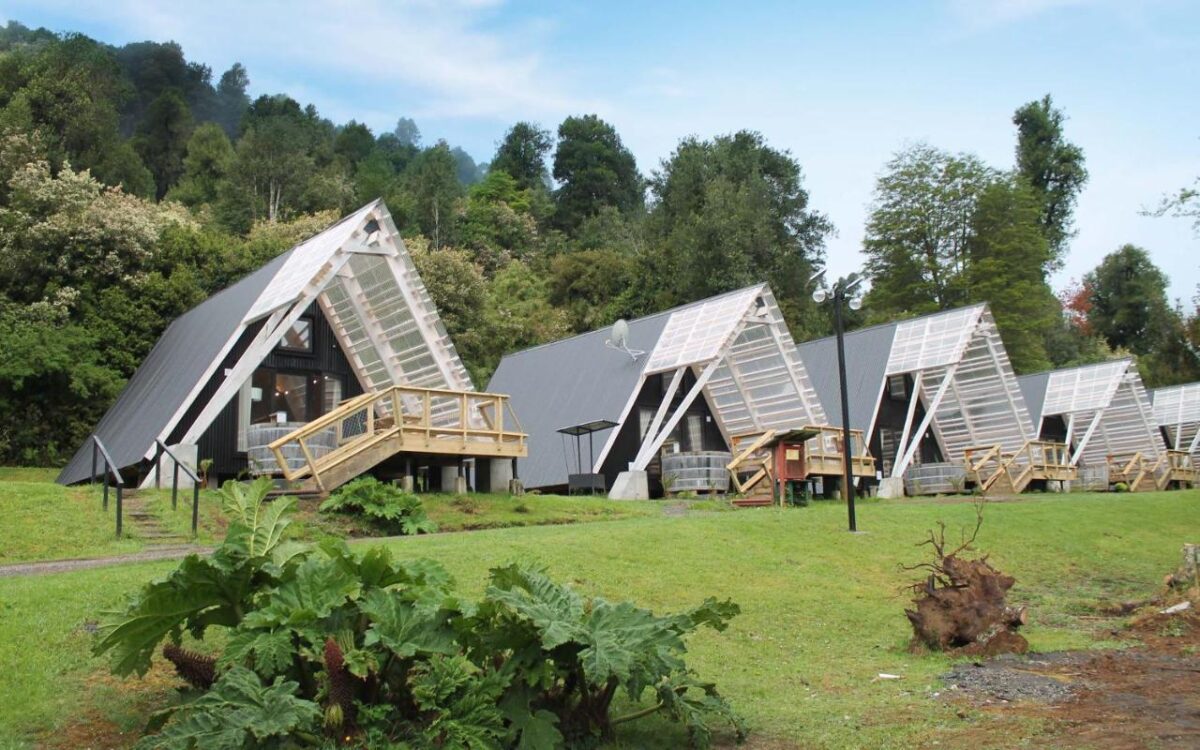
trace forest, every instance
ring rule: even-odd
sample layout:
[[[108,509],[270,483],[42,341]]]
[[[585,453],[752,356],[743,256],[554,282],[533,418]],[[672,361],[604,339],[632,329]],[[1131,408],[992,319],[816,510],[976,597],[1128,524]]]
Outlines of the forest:
[[[569,115],[553,129],[534,122],[513,122],[485,164],[445,141],[425,142],[416,122],[398,113],[394,130],[376,133],[360,122],[335,123],[285,93],[249,98],[250,72],[238,63],[219,75],[171,42],[140,42],[114,47],[78,34],[59,34],[11,21],[0,29],[0,353],[0,463],[57,465],[86,437],[167,325],[178,315],[338,217],[378,197],[388,205],[476,385],[482,388],[503,354],[761,281],[770,282],[798,342],[832,333],[831,313],[813,303],[806,285],[836,227],[812,205],[801,163],[752,129],[704,137],[688,135],[648,174],[643,174],[614,126],[594,114]],[[1088,178],[1085,153],[1069,140],[1066,115],[1047,94],[1014,108],[1012,163],[1000,166],[924,143],[906,145],[880,168],[863,240],[870,291],[849,324],[862,326],[982,301],[990,302],[1015,368],[1022,373],[1134,354],[1148,387],[1200,380],[1200,299],[1169,301],[1166,276],[1146,250],[1114,239],[1112,253],[1069,288],[1055,291],[1048,281],[1070,251],[1075,203]],[[1165,185],[1159,213],[1199,219],[1197,190]]]

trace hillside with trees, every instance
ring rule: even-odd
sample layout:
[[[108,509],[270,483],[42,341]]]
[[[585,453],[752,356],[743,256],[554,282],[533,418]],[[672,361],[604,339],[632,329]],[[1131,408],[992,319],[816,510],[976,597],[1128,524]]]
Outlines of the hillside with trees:
[[[813,207],[799,162],[750,129],[706,138],[688,136],[649,174],[642,174],[614,126],[594,114],[570,115],[553,130],[528,121],[512,124],[485,165],[446,141],[425,142],[416,122],[398,113],[394,129],[378,133],[356,120],[337,124],[284,93],[250,99],[250,72],[238,63],[218,75],[173,43],[141,42],[114,47],[77,34],[61,35],[8,22],[0,34],[0,351],[0,462],[54,464],[88,434],[166,326],[182,312],[358,206],[380,197],[386,202],[476,383],[483,386],[502,354],[764,280],[772,284],[797,341],[831,333],[828,312],[813,305],[805,285],[835,227]],[[1193,299],[1186,309],[1166,300],[1166,278],[1142,249],[1123,245],[1060,299],[1047,282],[1069,250],[1074,202],[1087,180],[1084,153],[1067,138],[1064,115],[1048,96],[1017,109],[1015,163],[1007,169],[921,143],[898,152],[880,174],[864,241],[872,290],[856,325],[989,300],[1018,371],[1031,371],[1134,352],[1151,386],[1200,379],[1200,329]],[[1163,211],[1194,212],[1194,192],[1182,191]]]

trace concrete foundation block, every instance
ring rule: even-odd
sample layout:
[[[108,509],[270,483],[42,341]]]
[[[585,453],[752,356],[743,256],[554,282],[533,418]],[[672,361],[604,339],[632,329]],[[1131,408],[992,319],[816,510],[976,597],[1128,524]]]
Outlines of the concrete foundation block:
[[[464,476],[454,476],[453,492],[456,494],[465,494],[469,491],[467,480]]]
[[[899,477],[885,477],[880,482],[878,487],[877,496],[881,498],[898,498],[904,496],[904,487],[903,478]]]
[[[410,475],[401,477],[398,483],[401,490],[406,493],[414,493],[414,477]]]
[[[458,468],[455,466],[441,466],[440,486],[442,492],[455,492],[456,484],[458,477]]]
[[[609,499],[622,500],[649,500],[648,477],[646,471],[638,471],[630,470],[619,473],[608,495]]]
[[[511,461],[507,459],[491,459],[487,461],[488,467],[489,486],[492,491],[498,491],[502,488],[507,487],[513,479]]]
[[[181,467],[179,473],[179,488],[190,488],[194,485],[192,479],[182,467],[186,466],[196,473],[198,461],[198,448],[196,444],[176,444],[168,447],[179,457]],[[148,475],[143,487],[153,487],[156,475],[161,476],[161,487],[170,488],[173,482],[175,461],[165,452],[161,457],[157,466]]]

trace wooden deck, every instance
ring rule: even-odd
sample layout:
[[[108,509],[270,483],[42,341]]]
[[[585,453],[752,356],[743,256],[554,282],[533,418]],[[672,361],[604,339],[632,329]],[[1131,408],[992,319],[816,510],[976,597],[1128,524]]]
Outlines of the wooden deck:
[[[1139,452],[1128,456],[1108,456],[1109,483],[1123,482],[1131,492],[1162,490],[1174,487],[1194,487],[1197,481],[1197,472],[1191,455],[1187,451],[1166,450],[1158,457],[1147,456]]]
[[[522,431],[506,395],[402,386],[393,386],[381,391],[367,393],[342,403],[334,410],[270,444],[284,479],[290,483],[303,482],[299,489],[325,494],[364,473],[388,458],[401,453],[484,458],[519,458],[527,455],[527,436]],[[338,445],[332,452],[314,457],[307,443],[313,435],[335,429]],[[305,458],[305,464],[297,469],[290,468],[284,456],[283,447],[295,443]]]
[[[1078,478],[1078,469],[1070,464],[1069,449],[1064,443],[1036,440],[1029,440],[1015,453],[1004,452],[1000,445],[969,447],[964,452],[967,481],[972,483],[985,494],[1018,494],[1024,491],[1035,481],[1072,481]]]

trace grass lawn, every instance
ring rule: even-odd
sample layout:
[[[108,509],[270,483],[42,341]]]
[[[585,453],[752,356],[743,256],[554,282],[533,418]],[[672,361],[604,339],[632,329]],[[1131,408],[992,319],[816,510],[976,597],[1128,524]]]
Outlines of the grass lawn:
[[[2,469],[0,476],[13,477],[0,482],[0,564],[47,559],[89,557],[136,551],[142,543],[134,539],[115,539],[115,493],[111,492],[108,512],[102,510],[99,490],[94,488],[69,488],[61,486],[38,476],[52,470],[34,469]]]
[[[108,556],[143,550],[145,542],[137,538],[135,526],[126,518],[126,538],[115,539],[115,493],[110,491],[109,511],[101,510],[101,488],[84,486],[66,488],[53,483],[56,469],[0,468],[0,553],[0,564],[70,558]],[[527,495],[519,498],[496,494],[430,494],[421,496],[427,512],[443,532],[551,524],[568,524],[662,514],[664,505],[656,501],[640,502],[610,501],[606,499],[575,499],[549,495]],[[353,516],[317,512],[318,500],[302,498],[291,536],[304,540],[316,540],[328,536],[358,537],[387,535]],[[138,490],[138,496],[157,516],[164,527],[186,538],[191,536],[192,490],[179,489],[176,508],[172,508],[170,489]],[[210,545],[222,538],[227,524],[220,510],[220,495],[216,491],[202,490],[199,499],[197,544]],[[728,510],[729,505],[712,501],[693,500],[676,503],[698,511]]]
[[[763,509],[673,517],[641,516],[609,523],[514,528],[398,539],[387,542],[399,555],[437,558],[455,574],[463,591],[481,592],[488,567],[528,557],[549,565],[554,576],[590,593],[616,599],[630,598],[658,610],[681,609],[710,595],[733,598],[744,610],[725,634],[703,632],[692,640],[690,665],[716,682],[750,722],[758,747],[883,748],[950,747],[1040,747],[1036,723],[962,710],[933,698],[949,660],[908,654],[909,627],[902,613],[913,576],[898,566],[923,560],[927,549],[914,546],[940,518],[953,530],[974,520],[972,504],[908,500],[861,504],[858,536],[845,533],[845,508],[832,502],[792,510]],[[1097,603],[1150,595],[1178,562],[1180,547],[1200,530],[1200,491],[1130,495],[1036,495],[989,505],[978,543],[998,568],[1017,577],[1013,599],[1030,605],[1032,619],[1026,633],[1035,651],[1112,645],[1103,639],[1121,620],[1096,619]],[[130,730],[143,718],[122,695],[133,688],[94,687],[103,665],[89,656],[86,622],[142,582],[171,568],[171,564],[157,564],[0,581],[0,700],[0,747],[70,726],[89,707],[105,714],[116,708]],[[679,735],[660,736],[661,725],[630,727],[620,740],[621,747],[678,747]],[[877,681],[880,672],[903,675],[901,680]]]

